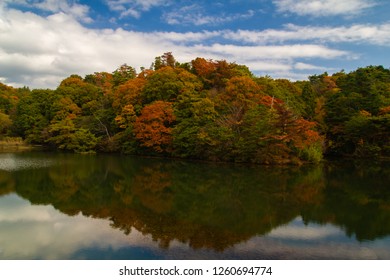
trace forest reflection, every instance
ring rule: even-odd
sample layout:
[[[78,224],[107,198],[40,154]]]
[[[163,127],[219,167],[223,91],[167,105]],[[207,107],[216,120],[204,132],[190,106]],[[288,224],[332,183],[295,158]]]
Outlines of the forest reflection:
[[[14,154],[14,162],[43,159],[54,162],[41,168],[17,168],[13,170],[0,170],[0,196],[15,192],[34,204],[49,205],[70,216],[81,214],[88,217],[110,220],[112,228],[121,230],[124,234],[129,235],[133,229],[149,236],[163,248],[168,248],[174,240],[187,244],[194,249],[203,248],[221,251],[255,236],[263,236],[275,229],[292,221],[298,217],[302,217],[304,223],[332,224],[344,230],[346,235],[361,241],[378,239],[390,235],[390,169],[388,164],[373,164],[369,166],[357,163],[331,163],[315,166],[293,167],[273,167],[220,164],[104,155],[86,156],[70,154]]]

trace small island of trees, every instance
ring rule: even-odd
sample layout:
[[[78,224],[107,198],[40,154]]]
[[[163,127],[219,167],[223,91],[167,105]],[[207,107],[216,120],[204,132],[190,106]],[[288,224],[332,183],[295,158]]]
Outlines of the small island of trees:
[[[372,157],[381,158],[390,156],[390,70],[380,66],[370,66],[347,73],[343,71],[330,75],[326,73],[312,76],[306,81],[292,81],[267,77],[255,77],[245,65],[197,58],[187,63],[178,63],[170,52],[156,58],[150,69],[144,69],[138,74],[133,67],[124,64],[111,73],[97,72],[85,76],[73,75],[63,80],[55,90],[45,89],[14,88],[0,83],[0,139],[22,139],[28,143],[42,145],[50,148],[81,153],[90,152],[118,152],[127,154],[171,157],[215,161],[244,162],[262,164],[300,164],[306,162],[320,162],[324,156],[357,157],[361,158]]]

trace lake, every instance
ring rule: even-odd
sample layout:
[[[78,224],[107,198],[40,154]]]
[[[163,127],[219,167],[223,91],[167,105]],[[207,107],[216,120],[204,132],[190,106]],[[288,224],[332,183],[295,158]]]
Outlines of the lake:
[[[209,163],[135,157],[119,155],[86,155],[34,152],[19,153],[0,153],[0,259],[253,259],[390,259],[390,164],[370,162],[329,162],[317,166],[289,167],[275,167]]]

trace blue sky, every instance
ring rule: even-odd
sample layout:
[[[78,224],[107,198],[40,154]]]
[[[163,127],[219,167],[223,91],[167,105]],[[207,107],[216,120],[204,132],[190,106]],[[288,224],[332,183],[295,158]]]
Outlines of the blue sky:
[[[121,64],[126,63],[136,68],[149,67],[156,57],[170,51],[179,62],[188,62],[197,57],[234,62],[247,65],[254,74],[301,81],[311,75],[325,72],[332,73],[343,69],[348,72],[369,65],[382,65],[389,69],[390,61],[390,0],[227,0],[223,1],[121,0],[0,0],[0,81],[13,86],[28,86],[32,88],[56,88],[61,80],[72,74],[84,75],[102,71],[112,72]]]

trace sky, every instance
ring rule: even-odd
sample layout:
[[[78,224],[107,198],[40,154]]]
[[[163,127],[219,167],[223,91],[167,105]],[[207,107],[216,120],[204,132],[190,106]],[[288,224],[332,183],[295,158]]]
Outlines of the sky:
[[[133,67],[139,72],[141,67],[149,68],[156,57],[171,51],[177,61],[184,63],[199,57],[247,65],[256,76],[268,75],[274,78],[284,78],[292,80],[305,80],[309,76],[326,72],[330,74],[343,70],[348,72],[370,65],[382,65],[388,69],[390,65],[390,1],[386,0],[219,0],[214,1],[166,0],[0,0],[0,82],[16,87],[27,86],[31,88],[56,88],[61,81],[72,74],[83,76],[97,72],[112,72],[124,63]]]

